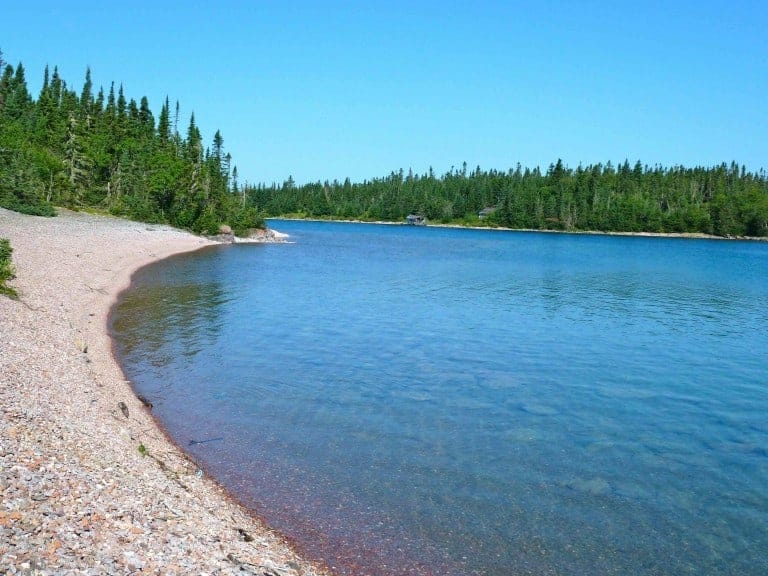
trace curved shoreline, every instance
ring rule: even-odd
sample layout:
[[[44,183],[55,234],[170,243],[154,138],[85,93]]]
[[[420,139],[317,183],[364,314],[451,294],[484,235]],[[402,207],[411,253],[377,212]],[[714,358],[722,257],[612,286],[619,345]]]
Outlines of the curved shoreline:
[[[444,228],[453,228],[457,229],[536,233],[555,234],[579,235],[616,236],[652,238],[696,239],[717,240],[742,241],[768,242],[768,237],[748,236],[736,236],[728,237],[696,232],[677,233],[673,232],[633,232],[586,230],[565,230],[522,228],[513,228],[501,226],[469,226],[457,224],[429,223],[425,225],[415,227]],[[298,218],[277,216],[266,218],[270,220],[299,221],[345,223],[389,225],[396,226],[408,226],[407,222],[359,220],[353,219]]]
[[[27,216],[0,209],[0,237],[10,238],[17,278],[9,283],[19,291],[20,300],[0,299],[0,573],[94,570],[103,573],[187,574],[192,573],[243,574],[242,570],[284,576],[318,576],[330,573],[300,557],[287,542],[238,504],[213,479],[201,474],[194,462],[172,442],[135,395],[114,356],[107,323],[109,312],[120,293],[130,286],[132,273],[149,263],[216,243],[169,227],[65,211],[53,219]]]

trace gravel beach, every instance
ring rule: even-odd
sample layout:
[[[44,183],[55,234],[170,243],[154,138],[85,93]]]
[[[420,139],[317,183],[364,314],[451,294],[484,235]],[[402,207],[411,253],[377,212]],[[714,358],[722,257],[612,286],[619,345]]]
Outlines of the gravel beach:
[[[214,481],[202,474],[192,460],[166,439],[146,408],[134,395],[113,356],[107,329],[107,314],[118,293],[129,285],[131,274],[144,264],[177,253],[197,249],[212,242],[169,227],[64,211],[54,219],[26,216],[0,209],[0,238],[10,238],[17,278],[10,283],[19,293],[19,301],[0,296],[0,574],[252,574],[267,576],[326,575],[330,573],[300,558],[285,541],[232,501]]]

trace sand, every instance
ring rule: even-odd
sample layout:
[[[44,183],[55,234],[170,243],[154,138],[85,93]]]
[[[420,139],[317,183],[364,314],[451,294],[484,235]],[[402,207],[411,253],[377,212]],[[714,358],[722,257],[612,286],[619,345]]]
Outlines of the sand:
[[[10,283],[21,295],[18,301],[0,297],[0,574],[200,574],[317,575],[329,573],[301,558],[283,539],[229,498],[225,491],[198,469],[194,462],[164,436],[146,407],[137,399],[114,358],[107,328],[108,311],[119,293],[128,286],[133,272],[147,263],[213,243],[209,240],[167,227],[66,211],[53,219],[27,216],[0,209],[0,238],[10,238],[17,277]]]

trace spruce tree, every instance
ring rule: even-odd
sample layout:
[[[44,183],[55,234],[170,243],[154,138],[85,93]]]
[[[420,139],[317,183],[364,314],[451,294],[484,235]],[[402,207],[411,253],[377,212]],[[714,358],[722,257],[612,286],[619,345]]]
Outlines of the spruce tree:
[[[167,143],[170,138],[170,129],[169,106],[169,101],[167,95],[161,110],[158,121],[158,136],[161,143]]]
[[[93,104],[93,102],[91,72],[90,67],[87,66],[84,84],[80,96],[80,105],[81,113],[86,116],[90,114]]]

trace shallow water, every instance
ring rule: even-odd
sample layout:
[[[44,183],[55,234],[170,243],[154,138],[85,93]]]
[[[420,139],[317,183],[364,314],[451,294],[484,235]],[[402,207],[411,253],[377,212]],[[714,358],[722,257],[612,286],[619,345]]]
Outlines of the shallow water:
[[[113,312],[112,327],[125,371],[176,441],[235,494],[306,551],[346,575],[583,574],[768,574],[768,244],[743,242],[569,235],[280,221],[272,225],[292,235],[293,244],[222,246],[167,260],[142,270]]]

